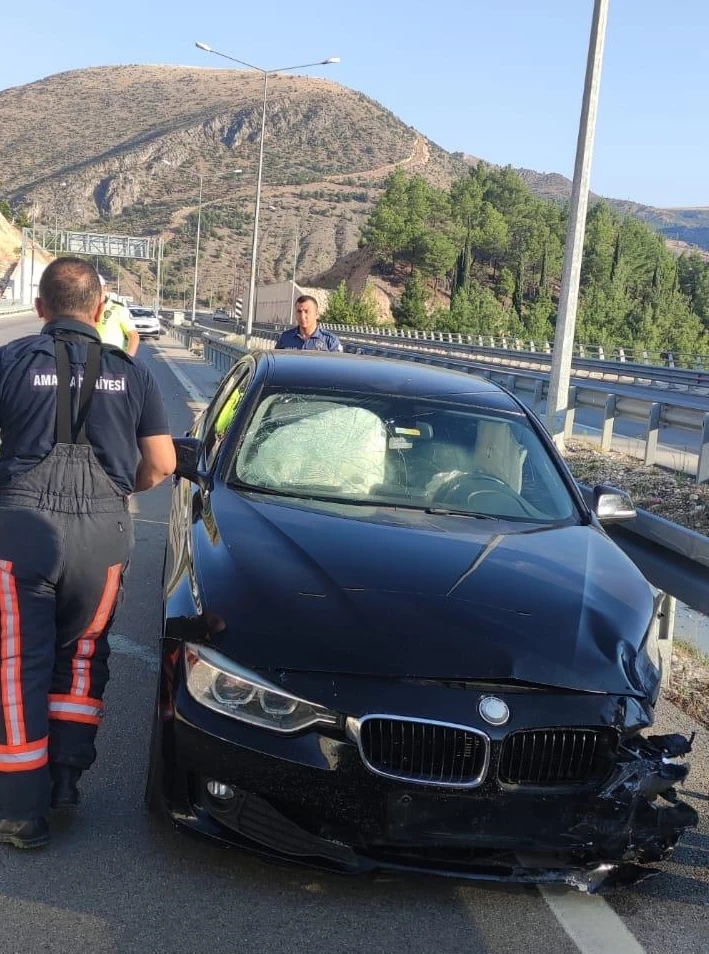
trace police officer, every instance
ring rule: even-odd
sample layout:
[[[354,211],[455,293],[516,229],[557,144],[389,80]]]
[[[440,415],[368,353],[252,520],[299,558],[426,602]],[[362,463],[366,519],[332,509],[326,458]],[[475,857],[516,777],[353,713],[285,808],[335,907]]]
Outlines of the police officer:
[[[175,454],[160,393],[151,372],[120,349],[102,346],[96,327],[104,305],[98,275],[88,262],[72,257],[55,259],[43,272],[35,305],[44,323],[42,333],[18,339],[0,348],[0,771],[0,841],[22,848],[40,847],[50,840],[46,817],[50,807],[76,806],[79,797],[76,782],[95,759],[94,738],[103,712],[102,697],[108,677],[108,631],[133,543],[132,521],[128,509],[129,494],[155,486],[175,470]]]
[[[280,336],[275,346],[276,349],[290,349],[328,351],[334,352],[343,350],[341,342],[332,332],[323,329],[318,325],[319,311],[316,299],[307,295],[301,295],[295,301],[295,312],[297,323],[297,327],[286,330]]]
[[[98,275],[104,296],[102,312],[98,324],[98,330],[103,343],[122,348],[132,357],[137,353],[140,342],[140,336],[136,329],[129,310],[123,303],[112,298],[106,291],[106,282],[102,275]]]

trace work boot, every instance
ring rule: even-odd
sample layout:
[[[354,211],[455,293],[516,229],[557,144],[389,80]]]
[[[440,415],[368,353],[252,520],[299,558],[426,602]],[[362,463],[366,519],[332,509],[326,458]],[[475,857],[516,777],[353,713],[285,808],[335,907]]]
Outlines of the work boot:
[[[47,823],[44,817],[24,820],[10,820],[4,819],[0,820],[0,843],[8,843],[18,848],[29,849],[44,847],[49,843],[50,835]]]
[[[59,763],[55,763],[51,767],[52,788],[51,807],[57,809],[78,807],[80,799],[80,794],[77,788],[77,783],[82,773],[81,770],[72,766]]]

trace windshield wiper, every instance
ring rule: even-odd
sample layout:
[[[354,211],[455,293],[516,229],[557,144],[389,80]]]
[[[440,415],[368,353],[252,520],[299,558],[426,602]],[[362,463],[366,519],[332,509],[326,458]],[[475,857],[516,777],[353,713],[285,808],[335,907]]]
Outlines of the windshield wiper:
[[[478,519],[484,519],[494,521],[499,521],[501,517],[486,513],[467,510],[438,507],[427,507],[424,512],[433,515],[451,515],[472,517]]]
[[[251,485],[238,480],[229,480],[228,486],[240,491],[301,500],[316,501],[365,507],[396,506],[391,503],[382,503],[374,500],[362,498],[349,498],[343,496],[292,490]]]

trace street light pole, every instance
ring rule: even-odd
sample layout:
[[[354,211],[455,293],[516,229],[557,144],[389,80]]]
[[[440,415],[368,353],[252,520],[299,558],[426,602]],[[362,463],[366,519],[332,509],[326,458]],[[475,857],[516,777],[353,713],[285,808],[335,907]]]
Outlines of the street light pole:
[[[203,188],[203,175],[200,173],[199,180],[198,219],[197,226],[195,260],[192,305],[191,320],[193,326],[196,321],[196,304],[197,290],[198,268],[200,239],[202,194]]]
[[[564,419],[567,408],[580,280],[592,159],[609,0],[595,0],[588,56],[572,189],[571,202],[564,255],[558,313],[555,331],[546,410],[546,425],[558,447],[564,449]]]
[[[291,307],[289,321],[292,321],[293,317],[295,298],[296,278],[296,274],[299,246],[300,221],[298,217],[295,223],[294,252],[292,276],[291,301]]]
[[[205,43],[196,42],[196,46],[202,50],[224,58],[261,73],[264,79],[262,104],[261,131],[253,230],[246,328],[245,329],[245,344],[247,348],[251,336],[255,312],[255,298],[260,202],[265,134],[266,111],[268,78],[282,72],[286,72],[314,66],[335,64],[340,62],[340,57],[332,57],[319,61],[274,69],[268,70],[213,49]]]
[[[197,293],[198,269],[200,245],[201,223],[201,214],[203,191],[203,185],[204,175],[200,173],[199,178],[198,220],[197,225],[196,244],[194,274],[192,303],[191,320],[193,326],[196,322],[196,309]],[[230,170],[231,174],[237,175],[241,173],[241,169]],[[216,175],[210,178],[217,178]]]

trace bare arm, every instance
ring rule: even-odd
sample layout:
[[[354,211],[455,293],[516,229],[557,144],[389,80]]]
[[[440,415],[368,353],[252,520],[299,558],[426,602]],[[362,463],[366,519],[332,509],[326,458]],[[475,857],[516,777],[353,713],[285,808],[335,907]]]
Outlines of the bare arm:
[[[140,342],[140,337],[137,331],[127,331],[127,341],[125,349],[129,356],[134,356],[137,352]]]
[[[176,457],[174,445],[170,435],[159,435],[139,438],[138,443],[141,454],[141,459],[136,473],[135,486],[135,492],[147,490],[157,485],[174,472],[176,465]]]

